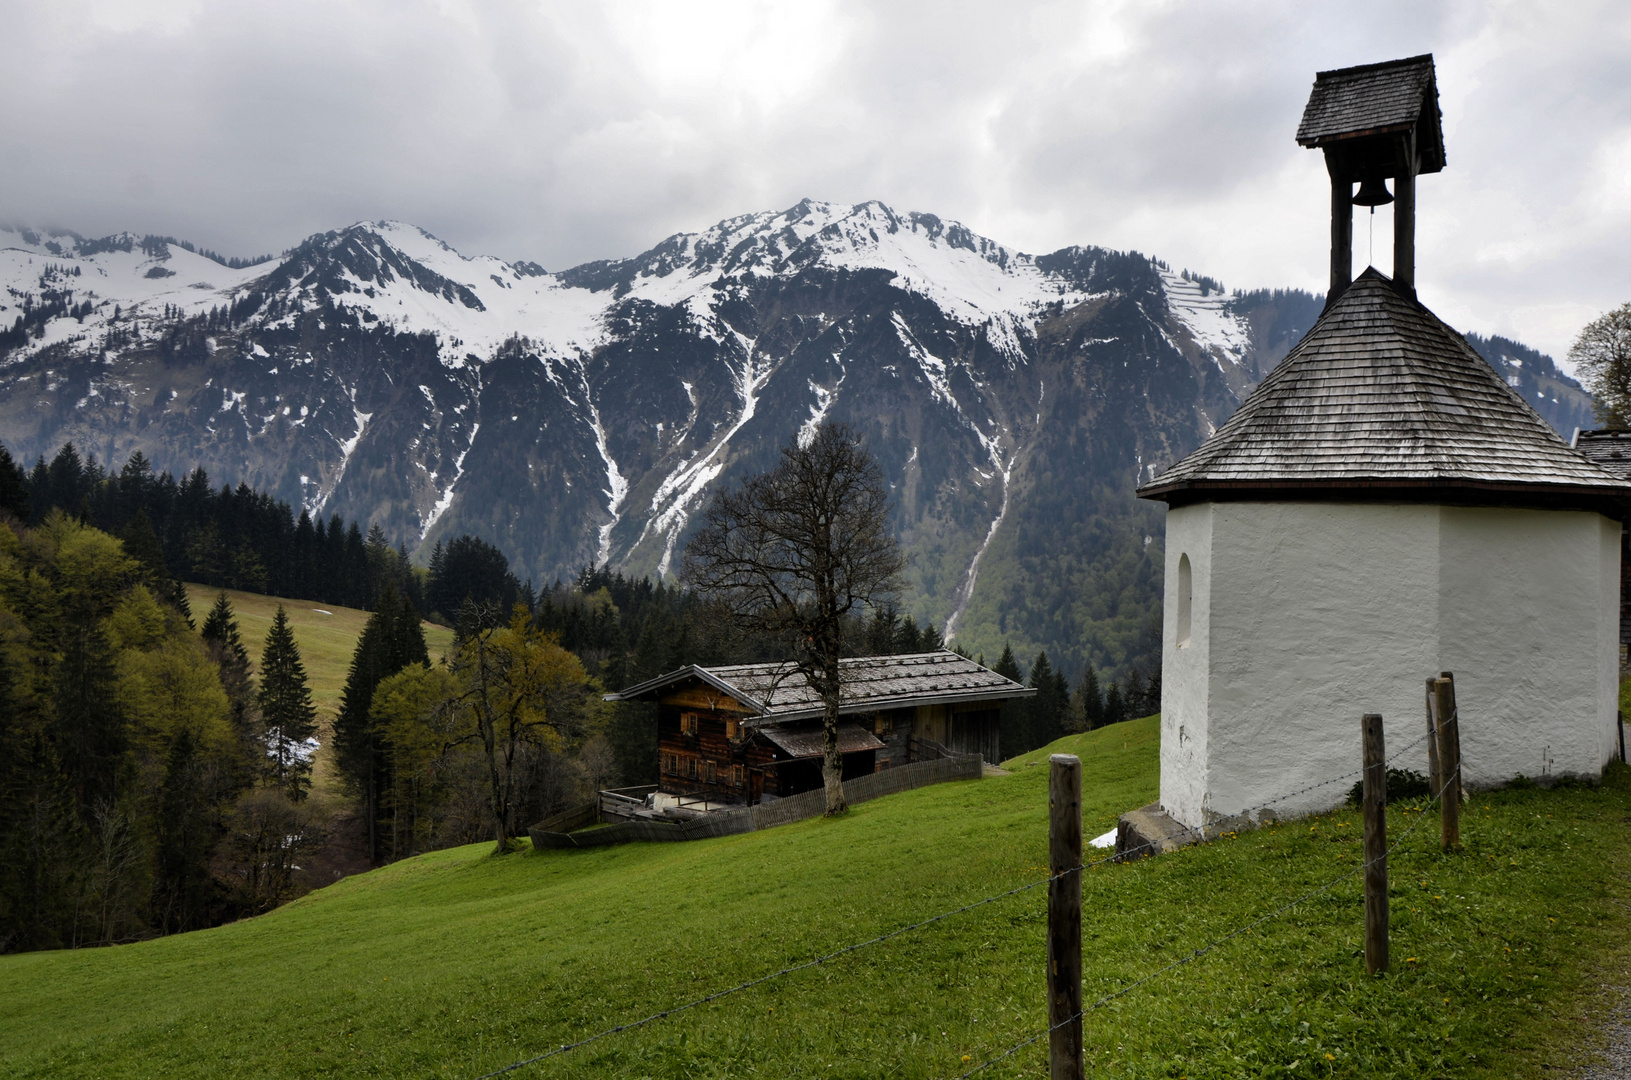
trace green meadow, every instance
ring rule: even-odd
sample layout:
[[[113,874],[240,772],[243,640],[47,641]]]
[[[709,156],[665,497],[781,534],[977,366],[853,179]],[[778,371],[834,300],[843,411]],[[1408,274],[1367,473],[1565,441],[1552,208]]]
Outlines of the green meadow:
[[[370,613],[357,609],[189,583],[185,585],[195,624],[201,625],[220,593],[225,593],[234,611],[240,635],[249,654],[252,667],[257,673],[265,639],[279,605],[283,605],[304,664],[318,715],[320,749],[314,761],[313,793],[327,803],[336,804],[338,792],[329,749],[332,722],[337,711],[355,648]],[[426,622],[422,624],[432,661],[445,654],[455,636],[450,628]]]
[[[1010,762],[1011,774],[927,788],[860,805],[845,816],[703,842],[490,856],[490,844],[433,853],[340,881],[260,918],[135,946],[0,957],[0,1073],[8,1077],[472,1077],[1044,876],[1047,749]],[[1392,858],[1392,972],[1364,976],[1359,875],[1089,1013],[1084,1030],[1092,1077],[1538,1077],[1588,1054],[1600,979],[1626,973],[1631,771],[1616,765],[1601,788],[1513,789],[1476,796],[1463,817],[1464,851],[1440,854],[1434,813],[1391,807],[1393,838],[1415,825]],[[1043,1029],[1044,889],[1035,888],[511,1073],[517,1077],[953,1077]],[[1359,815],[1339,811],[1129,865],[1102,864],[1084,872],[1085,997],[1090,1002],[1136,982],[1358,865]],[[1095,836],[1156,793],[1158,730],[1151,718],[1065,739],[1049,748],[1083,756],[1085,835]],[[980,1076],[1042,1076],[1045,1040],[1007,1058]]]

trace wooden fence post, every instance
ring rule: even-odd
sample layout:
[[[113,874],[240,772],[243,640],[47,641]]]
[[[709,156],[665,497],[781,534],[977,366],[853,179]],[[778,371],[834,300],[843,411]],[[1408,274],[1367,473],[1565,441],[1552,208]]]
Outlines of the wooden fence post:
[[[1382,715],[1367,714],[1362,717],[1363,751],[1363,838],[1365,914],[1365,959],[1367,973],[1372,975],[1389,969],[1389,928],[1388,873],[1386,861],[1386,760]]]
[[[1438,744],[1438,729],[1435,702],[1435,678],[1430,676],[1426,680],[1426,717],[1428,741],[1430,792],[1437,792],[1442,785]]]
[[[1459,822],[1461,791],[1460,763],[1458,752],[1458,720],[1452,679],[1441,678],[1435,681],[1435,701],[1439,719],[1438,742],[1442,777],[1440,805],[1441,809],[1441,840],[1444,851],[1453,850],[1460,847]]]
[[[1461,753],[1459,739],[1458,703],[1453,673],[1449,671],[1442,671],[1440,677],[1449,681],[1450,685],[1450,703],[1451,715],[1457,717],[1456,723],[1453,728],[1454,760],[1458,771],[1455,776],[1457,787],[1458,798],[1464,798],[1464,779],[1459,772],[1461,764]]]
[[[1047,930],[1047,983],[1050,1033],[1049,1042],[1050,1080],[1082,1080],[1084,1069],[1081,1014],[1082,848],[1081,767],[1078,756],[1054,753],[1050,758],[1049,799],[1049,874]]]

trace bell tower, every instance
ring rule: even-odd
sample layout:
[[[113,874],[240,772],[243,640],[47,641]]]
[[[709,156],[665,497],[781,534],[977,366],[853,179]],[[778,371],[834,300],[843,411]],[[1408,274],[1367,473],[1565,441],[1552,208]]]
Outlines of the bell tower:
[[[1352,282],[1353,205],[1373,206],[1394,202],[1394,287],[1414,300],[1416,176],[1443,170],[1445,157],[1433,58],[1427,55],[1318,73],[1295,139],[1301,146],[1323,150],[1332,185],[1331,258],[1327,304],[1333,303]],[[1387,180],[1393,180],[1393,193],[1387,191]]]

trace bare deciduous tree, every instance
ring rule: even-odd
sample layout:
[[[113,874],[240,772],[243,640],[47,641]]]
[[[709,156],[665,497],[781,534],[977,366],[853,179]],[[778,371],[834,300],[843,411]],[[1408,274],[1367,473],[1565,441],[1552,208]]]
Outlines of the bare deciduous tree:
[[[792,665],[824,702],[824,750],[823,773],[828,815],[845,811],[837,727],[843,687],[842,659],[852,614],[885,602],[898,592],[905,561],[887,523],[887,496],[880,468],[852,430],[827,422],[805,443],[793,442],[783,449],[781,462],[773,470],[746,480],[737,490],[720,491],[709,506],[703,528],[691,539],[685,554],[684,575],[691,584],[725,601],[748,630],[783,637],[793,649]]]
[[[1631,303],[1626,303],[1586,325],[1571,347],[1568,355],[1584,385],[1593,396],[1598,419],[1605,427],[1620,429],[1631,428]]]

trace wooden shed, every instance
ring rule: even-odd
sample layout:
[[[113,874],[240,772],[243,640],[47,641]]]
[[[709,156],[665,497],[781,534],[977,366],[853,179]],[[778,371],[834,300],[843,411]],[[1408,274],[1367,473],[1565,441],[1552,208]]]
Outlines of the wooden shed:
[[[657,704],[659,793],[696,802],[700,808],[760,802],[820,788],[823,744],[822,702],[792,664],[747,664],[714,667],[688,666],[605,696],[607,701],[648,701]],[[937,755],[942,747],[953,752],[978,753],[991,764],[1000,759],[998,721],[1004,700],[1034,695],[1034,691],[951,651],[852,658],[842,661],[845,679],[838,736],[845,780]]]

